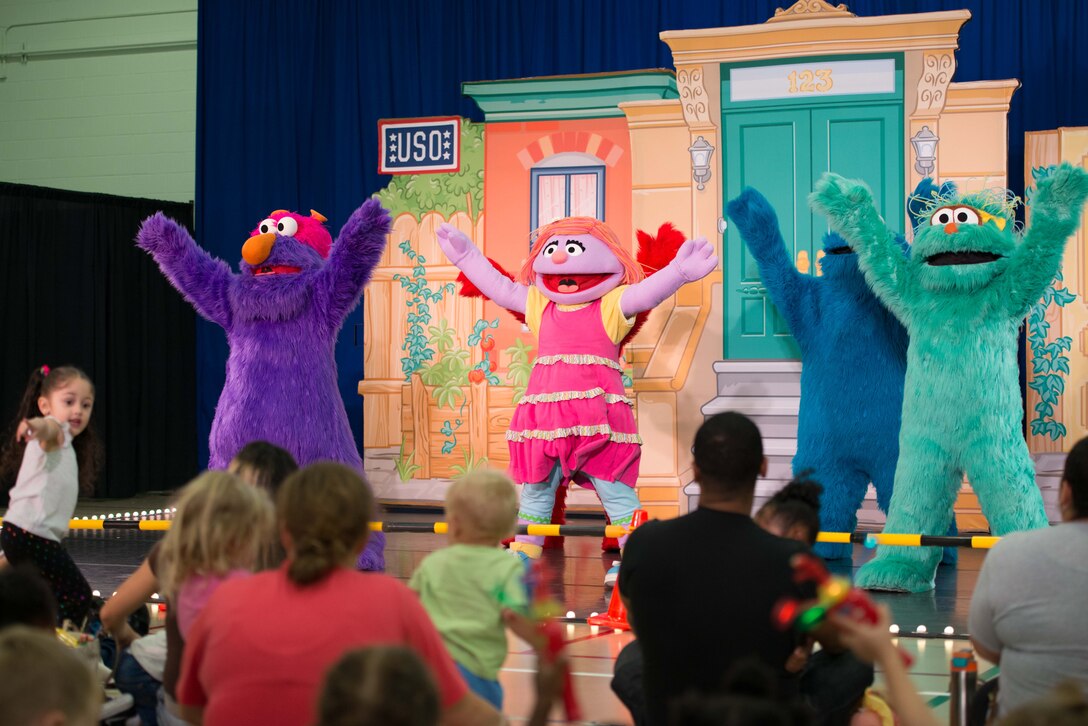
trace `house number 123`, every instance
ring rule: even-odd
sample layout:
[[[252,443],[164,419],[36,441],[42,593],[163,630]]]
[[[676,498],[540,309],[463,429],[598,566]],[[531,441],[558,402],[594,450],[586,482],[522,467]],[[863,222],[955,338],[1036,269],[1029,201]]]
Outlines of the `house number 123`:
[[[832,69],[819,69],[814,71],[806,70],[800,72],[794,71],[788,74],[789,84],[789,93],[824,93],[830,91],[833,86]]]

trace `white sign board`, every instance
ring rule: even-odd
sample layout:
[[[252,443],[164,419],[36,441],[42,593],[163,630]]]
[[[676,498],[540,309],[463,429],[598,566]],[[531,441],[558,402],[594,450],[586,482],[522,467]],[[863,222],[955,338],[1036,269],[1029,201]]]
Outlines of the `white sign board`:
[[[869,94],[886,94],[895,92],[895,59],[873,59],[871,60],[806,62],[730,69],[730,102],[737,102]]]

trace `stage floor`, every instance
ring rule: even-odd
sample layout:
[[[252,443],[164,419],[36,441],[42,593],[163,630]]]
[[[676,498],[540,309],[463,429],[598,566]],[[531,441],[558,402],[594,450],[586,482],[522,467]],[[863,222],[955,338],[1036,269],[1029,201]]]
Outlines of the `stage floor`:
[[[615,556],[601,551],[599,537],[567,537],[563,550],[548,550],[545,555],[550,565],[552,594],[567,611],[573,611],[576,620],[567,626],[570,655],[585,719],[601,723],[629,724],[629,715],[608,689],[613,660],[632,635],[585,625],[586,616],[607,610],[607,597],[602,578]],[[940,567],[934,592],[917,595],[875,594],[875,599],[889,604],[902,634],[900,644],[915,656],[913,678],[943,720],[947,712],[949,663],[953,650],[966,645],[965,635],[969,601],[985,551],[961,550],[957,568]],[[134,570],[161,535],[151,531],[109,530],[74,532],[65,544],[93,587],[107,597]],[[534,658],[525,644],[511,636],[510,651],[501,679],[506,692],[507,710],[513,721],[519,721],[531,708]],[[444,535],[393,533],[387,535],[387,572],[405,582],[424,556],[445,544]],[[872,552],[856,544],[852,561],[831,562],[831,570],[847,575],[870,558]],[[386,521],[438,521],[439,513],[395,512],[384,515]],[[100,504],[83,506],[76,516],[117,512],[117,505],[105,510]],[[988,679],[996,670],[988,663],[980,662],[980,675]],[[924,625],[928,637],[906,637]],[[942,637],[947,627],[952,627],[953,638]],[[579,519],[577,523],[600,523],[594,520]],[[144,507],[155,505],[144,500]]]

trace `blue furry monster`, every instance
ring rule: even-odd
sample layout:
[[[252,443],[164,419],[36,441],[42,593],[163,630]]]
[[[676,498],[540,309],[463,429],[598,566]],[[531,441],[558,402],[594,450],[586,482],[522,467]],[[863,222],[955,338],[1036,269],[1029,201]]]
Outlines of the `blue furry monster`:
[[[857,251],[861,267],[874,292],[908,329],[909,339],[899,458],[885,532],[935,535],[946,531],[964,474],[968,475],[994,535],[1049,525],[1022,430],[1022,403],[1018,372],[1018,330],[1024,317],[1059,270],[1066,240],[1077,228],[1088,191],[1088,174],[1066,163],[1037,173],[1037,186],[1032,199],[1032,223],[1020,241],[1014,230],[1013,206],[1004,193],[938,194],[931,199],[927,222],[917,229],[909,257],[904,257],[892,231],[885,227],[866,184],[827,173],[818,183],[809,201]],[[854,582],[868,589],[921,592],[933,589],[939,550],[935,548],[881,547],[874,559],[862,567]]]
[[[898,441],[908,338],[905,329],[872,293],[857,263],[857,256],[843,239],[833,232],[824,237],[821,277],[799,273],[789,255],[773,207],[758,191],[747,187],[726,209],[758,265],[762,281],[800,348],[803,363],[797,449],[793,462],[794,476],[808,469],[824,488],[820,509],[821,528],[826,531],[854,532],[858,512],[870,480],[875,486],[879,508],[886,512],[891,498],[898,451]],[[826,559],[850,558],[854,547],[850,544],[819,543],[815,550]],[[907,244],[900,239],[897,243],[904,254]]]

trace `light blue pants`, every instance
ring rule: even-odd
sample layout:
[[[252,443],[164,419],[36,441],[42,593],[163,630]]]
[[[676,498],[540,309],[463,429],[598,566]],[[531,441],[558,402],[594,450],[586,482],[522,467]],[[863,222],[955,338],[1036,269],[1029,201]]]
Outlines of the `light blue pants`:
[[[521,523],[550,524],[555,502],[556,493],[563,479],[561,468],[557,463],[550,474],[547,481],[523,484],[518,516]],[[624,525],[629,523],[635,510],[641,506],[635,489],[621,482],[616,482],[590,477],[594,487],[610,520],[613,525]],[[516,541],[542,545],[544,538],[539,536],[517,535]]]

